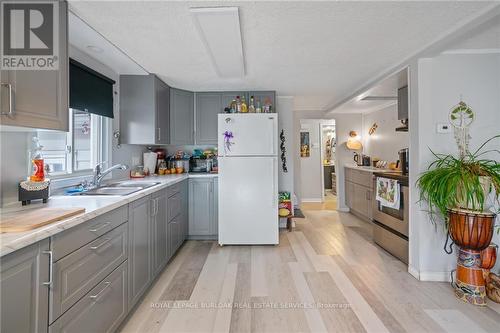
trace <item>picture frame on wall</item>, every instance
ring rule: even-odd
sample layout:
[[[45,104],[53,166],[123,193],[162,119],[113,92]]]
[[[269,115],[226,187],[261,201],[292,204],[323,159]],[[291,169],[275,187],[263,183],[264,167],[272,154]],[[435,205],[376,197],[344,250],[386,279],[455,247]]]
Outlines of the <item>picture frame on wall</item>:
[[[310,157],[310,133],[305,131],[301,131],[303,132],[300,132],[300,156],[304,158],[305,157]]]

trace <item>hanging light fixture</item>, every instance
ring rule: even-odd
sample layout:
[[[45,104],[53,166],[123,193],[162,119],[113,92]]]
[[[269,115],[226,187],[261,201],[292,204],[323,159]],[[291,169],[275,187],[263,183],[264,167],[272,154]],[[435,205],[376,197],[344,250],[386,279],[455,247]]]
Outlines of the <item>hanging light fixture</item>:
[[[361,150],[363,147],[359,137],[356,131],[350,131],[349,133],[349,137],[346,143],[347,148],[351,150]]]

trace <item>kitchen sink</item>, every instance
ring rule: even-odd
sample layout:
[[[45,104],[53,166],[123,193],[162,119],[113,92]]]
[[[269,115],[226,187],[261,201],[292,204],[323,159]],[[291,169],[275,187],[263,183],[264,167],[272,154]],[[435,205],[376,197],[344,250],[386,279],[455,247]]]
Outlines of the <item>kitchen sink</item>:
[[[141,181],[121,181],[119,182],[112,183],[110,184],[106,184],[105,187],[140,187],[144,189],[147,188],[160,184],[159,182]]]
[[[81,193],[80,195],[112,195],[123,196],[128,195],[141,190],[145,188],[141,187],[118,187],[102,186],[104,187],[95,188]]]

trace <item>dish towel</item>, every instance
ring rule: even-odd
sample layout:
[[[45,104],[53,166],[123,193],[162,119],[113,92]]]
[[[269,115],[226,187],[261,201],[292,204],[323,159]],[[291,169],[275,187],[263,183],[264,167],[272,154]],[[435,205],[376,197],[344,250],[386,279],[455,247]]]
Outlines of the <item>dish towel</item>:
[[[397,180],[379,177],[377,177],[376,188],[376,200],[379,201],[381,205],[389,208],[396,209],[400,209],[400,185]]]

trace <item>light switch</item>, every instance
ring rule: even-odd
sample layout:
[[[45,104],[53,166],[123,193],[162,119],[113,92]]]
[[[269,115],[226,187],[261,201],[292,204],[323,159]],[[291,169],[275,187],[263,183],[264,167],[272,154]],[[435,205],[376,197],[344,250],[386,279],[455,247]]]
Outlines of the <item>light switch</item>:
[[[437,133],[442,134],[452,133],[451,132],[451,127],[453,127],[449,124],[443,123],[438,123],[437,126]]]

